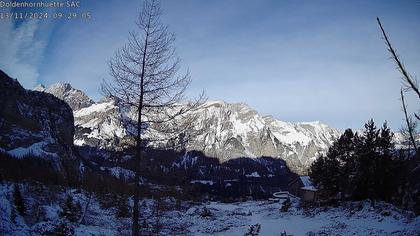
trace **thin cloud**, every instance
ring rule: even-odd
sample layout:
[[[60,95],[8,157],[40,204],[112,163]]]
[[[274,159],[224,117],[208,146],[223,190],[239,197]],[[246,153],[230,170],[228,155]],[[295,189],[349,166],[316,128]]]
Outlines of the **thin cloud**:
[[[0,68],[13,77],[18,79],[23,86],[27,88],[33,88],[38,83],[39,75],[38,67],[44,52],[46,44],[43,40],[37,38],[40,28],[40,22],[36,20],[32,20],[23,22],[16,27],[13,21],[4,20],[0,24],[0,30],[2,37],[0,37],[0,49],[1,53],[0,62]]]

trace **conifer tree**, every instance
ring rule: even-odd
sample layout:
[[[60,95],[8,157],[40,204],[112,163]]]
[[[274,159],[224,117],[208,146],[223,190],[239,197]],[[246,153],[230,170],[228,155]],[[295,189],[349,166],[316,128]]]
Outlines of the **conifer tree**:
[[[331,196],[336,194],[337,192],[334,187],[335,182],[332,176],[332,174],[334,171],[333,162],[330,155],[327,154],[327,156],[323,156],[318,157],[316,161],[314,161],[309,172],[309,175],[314,183],[318,188],[322,190],[320,193],[322,198],[327,199],[329,199]]]
[[[354,193],[355,197],[361,199],[368,198],[373,199],[374,197],[375,186],[374,185],[374,174],[377,169],[375,158],[376,160],[376,150],[378,139],[378,135],[379,133],[374,123],[373,118],[365,124],[365,129],[361,137],[356,145],[357,147],[356,153],[357,153],[355,170],[356,172],[356,188]]]
[[[116,198],[117,216],[118,217],[124,217],[124,218],[129,216],[130,214],[130,210],[128,204],[128,200],[127,196],[123,195],[117,195]]]
[[[309,174],[314,183],[321,189],[322,189],[321,194],[324,198],[328,199],[336,196],[339,191],[339,162],[337,156],[339,150],[336,141],[330,148],[328,152],[325,156],[321,156],[313,163]]]
[[[338,156],[338,160],[340,165],[339,170],[339,189],[341,193],[342,199],[351,196],[353,189],[354,185],[352,184],[354,181],[354,170],[355,160],[354,162],[355,154],[355,141],[358,137],[356,132],[356,136],[351,129],[347,129],[344,133],[338,140],[338,146],[340,153]]]
[[[380,159],[381,169],[375,174],[379,178],[378,188],[376,192],[379,194],[378,198],[389,201],[393,198],[400,198],[394,194],[398,193],[398,189],[404,185],[404,180],[406,172],[407,167],[404,162],[403,158],[397,154],[393,140],[393,134],[385,121],[380,131],[380,135],[378,145],[380,155]]]
[[[404,203],[410,194],[407,194],[406,178],[407,166],[408,161],[396,152],[393,141],[393,134],[385,121],[381,128],[377,129],[372,119],[371,120],[365,124],[365,129],[361,135],[355,134],[349,129],[345,131],[341,137],[333,143],[325,156],[320,156],[311,166],[309,173],[313,181],[320,190],[320,197],[328,200],[335,196],[337,193],[341,193],[342,199],[347,198],[356,200],[365,199],[371,199],[373,204],[375,200],[382,200]]]
[[[393,142],[393,136],[394,136],[390,129],[387,125],[387,122],[385,122],[380,130],[380,136],[378,142],[379,151],[381,155],[388,156],[392,155],[392,154],[395,150],[395,146]]]
[[[324,188],[323,183],[323,172],[324,174],[323,170],[325,165],[325,157],[324,155],[320,155],[311,165],[310,169],[309,170],[309,175],[314,184],[319,188],[322,189]]]
[[[66,197],[65,201],[62,206],[62,210],[60,213],[60,217],[66,219],[71,222],[77,222],[81,215],[81,206],[79,202],[74,203],[73,196],[72,198],[71,194],[68,194]]]
[[[14,206],[17,212],[22,216],[26,215],[25,214],[26,208],[25,203],[20,190],[19,185],[15,184],[14,187],[13,196],[13,200]]]

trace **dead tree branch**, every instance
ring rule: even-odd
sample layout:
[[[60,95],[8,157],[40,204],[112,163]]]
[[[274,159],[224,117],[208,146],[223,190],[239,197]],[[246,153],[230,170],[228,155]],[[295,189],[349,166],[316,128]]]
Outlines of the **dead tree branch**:
[[[407,110],[404,98],[403,90],[401,89],[400,93],[401,93],[402,106],[405,117],[405,119],[407,127],[407,131],[411,142],[415,150],[417,151],[417,147],[414,136],[414,132],[412,122],[410,118],[407,113]]]
[[[405,84],[407,89],[412,89],[418,96],[420,100],[420,93],[418,85],[418,82],[409,75],[401,61],[396,51],[392,46],[378,17],[377,16],[377,21],[379,25],[383,35],[388,50],[391,54],[393,59],[397,65],[397,68],[399,72],[403,75],[402,79],[404,84]]]

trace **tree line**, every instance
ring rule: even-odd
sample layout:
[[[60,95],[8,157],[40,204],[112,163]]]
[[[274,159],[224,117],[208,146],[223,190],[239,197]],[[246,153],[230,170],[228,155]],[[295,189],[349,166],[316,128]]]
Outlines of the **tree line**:
[[[314,183],[319,188],[319,195],[322,200],[328,202],[332,202],[342,200],[355,200],[370,199],[373,205],[376,200],[381,200],[389,202],[415,210],[418,215],[420,202],[418,191],[414,189],[408,178],[411,171],[411,163],[415,158],[413,154],[410,150],[397,150],[393,142],[393,134],[385,122],[381,128],[377,128],[373,120],[369,120],[364,126],[364,130],[360,133],[354,133],[351,129],[347,129],[338,140],[336,140],[325,155],[321,155],[310,167],[309,174]]]

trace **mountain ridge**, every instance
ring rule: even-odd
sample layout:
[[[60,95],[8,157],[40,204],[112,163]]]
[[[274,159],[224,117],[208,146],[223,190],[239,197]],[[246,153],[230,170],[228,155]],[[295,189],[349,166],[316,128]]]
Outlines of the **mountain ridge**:
[[[73,88],[69,83],[55,83],[48,87],[46,87],[42,84],[41,84],[37,86],[32,90],[36,91],[43,92],[52,94],[58,98],[65,101],[72,109],[73,110],[77,110],[82,108],[87,107],[95,103],[92,99],[88,97],[85,93],[78,89]]]
[[[287,122],[278,120],[270,116],[262,116],[254,109],[245,103],[231,103],[221,100],[216,100],[203,103],[189,115],[197,117],[193,122],[192,129],[181,135],[188,140],[184,147],[187,151],[192,150],[203,151],[205,155],[215,157],[222,162],[241,157],[249,157],[254,158],[262,156],[270,156],[276,158],[284,159],[289,167],[294,171],[301,174],[305,174],[308,167],[317,156],[325,152],[335,139],[339,137],[341,132],[318,121],[306,122]],[[43,89],[44,92],[51,93],[69,103],[75,100],[84,106],[72,106],[75,120],[75,145],[86,145],[106,149],[119,148],[134,141],[129,135],[122,121],[122,117],[132,117],[127,110],[118,106],[115,100],[106,98],[96,103],[80,90],[72,88],[69,84],[59,83]],[[186,140],[175,139],[170,141],[180,143]],[[61,94],[63,86],[65,91],[73,91]]]

